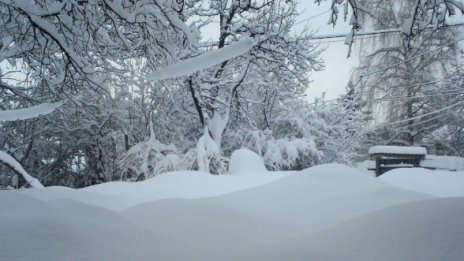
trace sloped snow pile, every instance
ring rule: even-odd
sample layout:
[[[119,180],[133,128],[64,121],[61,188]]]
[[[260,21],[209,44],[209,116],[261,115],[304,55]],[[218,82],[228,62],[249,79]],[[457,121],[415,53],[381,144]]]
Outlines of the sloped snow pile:
[[[246,151],[235,155],[237,175],[214,176],[199,172],[177,172],[160,175],[140,183],[113,182],[78,190],[57,187],[16,192],[0,192],[0,251],[2,260],[229,260],[451,260],[464,256],[464,249],[457,246],[463,242],[463,226],[464,198],[438,199],[431,195],[402,189],[391,183],[364,175],[347,166],[330,164],[290,173],[276,173],[264,171],[259,176],[239,173],[255,166],[258,173],[261,168],[254,162],[256,158]],[[119,210],[113,211],[99,206]]]
[[[433,195],[439,197],[464,197],[464,172],[453,172],[447,171],[431,170],[420,168],[413,168],[407,169],[403,168],[399,168],[387,172],[379,177],[381,179],[398,187],[401,188],[427,194]]]
[[[463,171],[464,169],[464,158],[461,157],[449,156],[448,156],[426,155],[425,159],[421,161],[420,166],[423,167],[429,167],[439,169],[457,171]]]
[[[174,199],[157,201],[136,206],[123,212],[124,215],[135,223],[140,224],[162,235],[170,235],[175,231],[182,233],[182,237],[191,240],[192,244],[200,239],[207,245],[241,248],[247,245],[278,241],[296,236],[300,234],[316,232],[348,220],[385,207],[406,202],[430,198],[430,196],[401,190],[370,177],[359,175],[356,170],[340,165],[330,164],[298,172],[267,185],[216,197],[193,200],[182,200]],[[213,254],[211,249],[208,253]]]
[[[61,187],[56,187],[48,188],[43,191],[35,190],[25,190],[24,193],[38,198],[44,200],[71,199],[94,205],[103,207],[118,211],[146,202],[172,198],[192,199],[216,196],[267,184],[288,175],[287,173],[277,172],[273,172],[266,175],[240,175],[236,176],[232,175],[211,175],[207,173],[195,171],[179,171],[159,175],[147,180],[140,182],[124,182],[120,181],[110,182],[75,190]]]
[[[464,198],[448,198],[444,199],[434,199],[408,203],[386,208],[335,226],[320,233],[313,234],[274,244],[250,250],[246,255],[249,260],[329,260],[333,261],[340,260],[365,261],[374,260],[417,260],[424,261],[449,260],[462,260],[464,253],[462,245],[464,241]]]
[[[172,240],[141,229],[115,212],[73,201],[44,202],[16,192],[10,192],[0,191],[0,204],[2,211],[0,211],[0,260],[33,260],[37,261],[66,260],[145,260],[156,251],[156,256],[163,260],[172,259],[169,244],[178,244]],[[159,246],[155,251],[152,246]]]

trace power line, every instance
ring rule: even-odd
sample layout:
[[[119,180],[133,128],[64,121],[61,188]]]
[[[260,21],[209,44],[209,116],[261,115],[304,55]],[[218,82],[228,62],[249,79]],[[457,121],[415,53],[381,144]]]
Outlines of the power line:
[[[307,21],[311,20],[327,13],[332,11],[332,9],[330,9],[325,11],[324,11],[311,17],[307,18],[304,19],[296,23],[296,25],[300,24]]]
[[[456,106],[462,104],[464,104],[464,101],[460,101],[453,104],[443,108],[436,110],[432,112],[416,116],[401,120],[393,122],[383,123],[384,124],[380,124],[375,128],[381,127],[384,125],[390,125],[407,122],[412,120],[428,116],[445,111],[455,107]]]
[[[354,34],[354,37],[367,36],[372,36],[382,34],[398,34],[402,32],[402,28],[391,28],[389,29],[385,29],[377,30],[366,32],[358,32]],[[345,33],[339,33],[341,34],[323,35],[316,35],[310,38],[312,39],[310,40],[334,39],[332,38],[346,38],[347,34]],[[454,24],[449,24],[438,27],[439,29],[451,27],[463,26],[464,24],[464,23],[458,23]],[[428,26],[430,27],[425,28],[425,30],[435,30],[437,29],[437,27],[432,26]]]
[[[406,100],[417,99],[435,97],[464,94],[463,90],[454,90],[451,92],[444,92],[438,91],[434,93],[436,94],[417,96],[397,96],[385,97],[364,101],[362,101],[366,103],[377,102],[393,101],[398,100]]]
[[[464,40],[464,38],[463,38],[456,40],[438,47],[434,49],[427,51],[421,54],[415,56],[406,60],[402,61],[392,65],[385,68],[383,68],[373,72],[367,73],[360,75],[360,77],[368,76],[371,75],[376,74],[395,67],[402,64],[409,62],[423,56],[439,50],[443,48],[459,42]]]
[[[378,98],[366,100],[362,100],[361,103],[377,103],[393,101],[402,100],[408,100],[419,99],[437,97],[444,97],[449,96],[460,95],[464,94],[464,90],[450,90],[446,91],[440,91],[432,92],[432,93],[428,95],[412,96],[394,96]],[[334,100],[322,101],[323,103],[328,102],[332,102],[341,101],[344,99],[332,99]],[[317,103],[313,103],[309,105],[313,105]]]
[[[454,80],[442,79],[438,79],[436,80],[427,82],[412,84],[414,85],[400,85],[392,86],[388,87],[388,90],[382,91],[375,91],[364,93],[356,93],[351,95],[351,97],[362,97],[367,95],[378,94],[385,94],[392,89],[400,88],[405,87],[409,88],[410,87],[422,86],[427,85],[431,85],[435,83],[446,82],[446,83],[451,82]],[[327,102],[334,102],[343,100],[345,98],[334,98],[336,99],[324,100],[320,101],[324,103]],[[313,105],[319,102],[314,102],[309,104],[309,105]]]

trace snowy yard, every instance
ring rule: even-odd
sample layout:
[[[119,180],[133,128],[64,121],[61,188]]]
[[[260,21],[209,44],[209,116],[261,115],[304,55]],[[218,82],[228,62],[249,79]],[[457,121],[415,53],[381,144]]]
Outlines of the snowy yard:
[[[464,255],[464,4],[456,0],[427,1],[311,0],[175,0],[0,0],[0,261],[125,260],[259,260],[372,261],[376,260],[461,261]]]
[[[112,182],[81,189],[58,187],[0,192],[0,233],[2,260],[422,260],[462,260],[464,237],[464,173],[437,172],[421,169],[397,169],[376,179],[344,165],[327,164],[296,172],[267,172],[259,164],[247,162],[243,157],[238,157],[232,162],[233,174],[218,176],[197,172],[176,172],[164,174],[142,182]]]

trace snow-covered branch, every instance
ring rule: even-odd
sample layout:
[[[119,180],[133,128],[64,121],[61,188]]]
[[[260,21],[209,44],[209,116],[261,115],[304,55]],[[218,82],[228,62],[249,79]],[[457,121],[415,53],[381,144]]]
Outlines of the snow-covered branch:
[[[24,169],[19,162],[18,162],[12,157],[8,154],[2,151],[0,151],[0,161],[9,166],[26,180],[31,187],[36,188],[43,188],[44,186],[35,178],[29,175]]]
[[[58,102],[56,103],[44,103],[34,106],[27,108],[22,109],[10,110],[0,111],[0,121],[9,121],[22,120],[34,118],[43,115],[49,114],[64,104],[62,102]]]
[[[195,72],[200,70],[209,68],[213,66],[241,55],[249,51],[254,45],[254,41],[250,38],[245,38],[220,49],[213,50],[199,56],[178,62],[163,69],[155,72],[147,76],[152,79],[161,80],[178,77],[187,76]]]

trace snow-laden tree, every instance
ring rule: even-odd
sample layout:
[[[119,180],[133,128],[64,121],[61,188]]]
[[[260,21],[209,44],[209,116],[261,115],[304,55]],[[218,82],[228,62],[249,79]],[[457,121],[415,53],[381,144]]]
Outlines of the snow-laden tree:
[[[139,85],[137,89],[142,97],[132,94],[130,88],[134,86],[137,79],[173,61],[198,40],[196,31],[185,24],[183,2],[140,0],[142,1],[120,0],[73,1],[33,0],[19,1],[1,0],[0,7],[0,103],[2,111],[19,109],[50,101],[70,101],[58,113],[38,119],[4,123],[0,126],[2,130],[0,137],[3,146],[29,170],[33,171],[47,184],[59,184],[73,186],[82,186],[97,182],[110,181],[115,173],[118,158],[125,149],[124,142],[126,136],[128,146],[144,139],[149,120],[150,110],[156,110],[153,104],[157,104],[162,94],[147,99],[145,95],[151,86]],[[134,68],[127,65],[144,63],[143,72],[140,67]],[[151,92],[162,90],[163,86],[157,85]]]
[[[438,95],[434,97],[433,101],[429,103],[429,107],[433,107],[434,111],[438,111],[438,113],[433,114],[429,121],[429,125],[433,126],[430,131],[424,133],[423,143],[427,145],[427,151],[432,154],[441,155],[464,156],[464,121],[463,117],[464,107],[464,68],[462,62],[452,67],[454,68],[447,73],[447,90],[442,92],[442,95]]]
[[[334,102],[325,102],[323,98],[314,104],[312,109],[316,115],[315,119],[320,127],[320,129],[317,133],[318,135],[315,139],[318,141],[317,146],[324,154],[324,162],[335,162],[351,164],[357,161],[359,157],[364,156],[365,148],[363,148],[365,139],[373,130],[368,125],[371,115],[363,110],[364,104],[360,97],[356,95],[350,83],[347,88],[347,93]]]
[[[44,115],[52,113],[56,109],[62,105],[62,103],[58,103],[54,104],[43,104],[36,106],[28,108],[16,110],[8,110],[0,112],[0,124],[4,122],[14,122],[19,120],[23,120],[32,119]],[[10,168],[14,172],[18,174],[26,183],[26,185],[36,188],[42,188],[43,186],[41,182],[37,179],[31,176],[23,167],[20,162],[11,155],[3,151],[0,151],[0,163],[4,164]],[[16,174],[11,180],[15,187],[20,187],[20,180]],[[8,174],[6,170],[1,172],[0,177],[4,180]],[[28,149],[27,154],[31,151],[32,144],[28,144]],[[2,146],[6,149],[11,150],[8,146]],[[4,185],[0,183],[0,187],[3,187]]]
[[[369,116],[362,112],[362,102],[346,94],[337,103],[332,103],[321,100],[314,104],[310,105],[305,100],[297,98],[276,101],[273,105],[262,103],[251,104],[245,118],[239,119],[233,119],[229,132],[225,135],[223,147],[226,154],[240,148],[246,148],[255,152],[263,158],[267,168],[271,170],[289,170],[302,169],[319,164],[328,162],[353,163],[360,149],[364,137],[370,130],[365,126]],[[267,110],[262,111],[264,105]]]
[[[359,0],[332,0],[331,9],[331,15],[328,23],[335,26],[340,16],[352,26],[352,31],[348,34],[345,42],[351,46],[353,42],[354,37],[359,30],[369,28],[370,21],[374,21],[378,24],[389,25],[392,19],[396,20],[400,17],[402,12],[401,8],[405,2],[408,6],[407,10],[409,14],[405,17],[402,17],[401,22],[391,29],[399,28],[401,33],[405,36],[406,43],[409,44],[415,37],[432,28],[438,28],[446,25],[446,19],[459,13],[464,14],[464,4],[458,0],[427,0],[387,1],[375,0],[371,1]],[[396,9],[395,13],[383,12],[386,10],[391,10]],[[314,0],[319,4],[326,0]],[[388,14],[388,16],[383,15]]]
[[[297,14],[295,2],[275,0],[255,1],[199,1],[194,4],[194,13],[202,19],[219,19],[219,32],[218,41],[213,43],[212,48],[221,50],[237,41],[244,41],[251,36],[253,43],[252,49],[244,54],[232,59],[225,60],[218,65],[197,72],[189,77],[186,81],[201,124],[205,125],[205,119],[209,118],[208,129],[211,137],[220,149],[223,142],[223,135],[230,121],[232,113],[238,117],[244,116],[243,109],[250,103],[262,98],[254,95],[266,92],[273,93],[277,98],[287,95],[301,96],[308,86],[308,73],[321,67],[316,46],[310,42],[311,32],[305,31],[297,34],[291,33]]]
[[[122,0],[110,1],[103,0],[91,1],[77,1],[69,0],[63,1],[41,0],[14,1],[3,0],[0,3],[0,62],[5,65],[10,64],[14,67],[2,66],[1,89],[5,91],[6,98],[25,103],[34,104],[42,101],[30,92],[41,91],[41,100],[54,100],[65,97],[75,99],[79,91],[94,90],[109,91],[105,84],[109,77],[125,73],[124,61],[128,59],[146,58],[152,69],[173,60],[192,42],[196,41],[195,36],[182,20],[182,5],[173,4],[163,1],[151,1],[147,0],[137,1]],[[7,79],[19,77],[13,72],[19,70],[25,80],[15,84]],[[19,102],[11,106],[21,107]]]
[[[380,124],[393,123],[385,128],[379,127],[385,140],[381,143],[394,144],[421,144],[423,135],[433,131],[437,126],[433,122],[434,113],[440,105],[433,105],[437,96],[450,95],[446,77],[451,64],[456,61],[458,44],[456,38],[459,31],[453,28],[443,27],[437,30],[427,27],[418,34],[387,34],[360,42],[364,47],[361,56],[360,66],[355,73],[355,78],[357,95],[362,96],[367,103],[369,110],[375,112],[377,119],[381,118]],[[359,1],[377,15],[376,19],[366,15],[361,16],[370,30],[379,30],[400,27],[414,14],[417,2],[411,0],[392,3],[381,1]],[[432,12],[429,17],[433,17]]]

